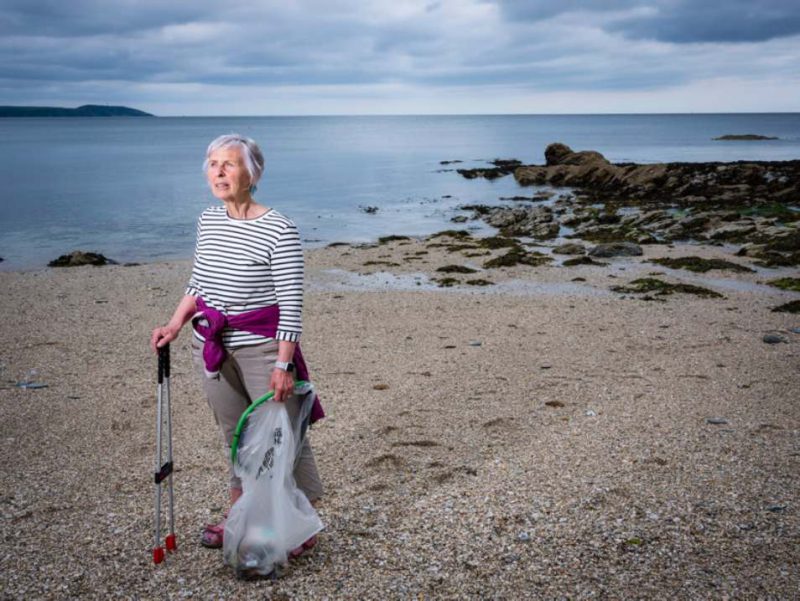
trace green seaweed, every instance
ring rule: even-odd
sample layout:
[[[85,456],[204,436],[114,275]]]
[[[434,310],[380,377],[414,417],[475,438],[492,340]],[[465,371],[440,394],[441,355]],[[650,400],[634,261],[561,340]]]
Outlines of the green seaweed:
[[[450,277],[444,277],[446,278],[435,279],[431,280],[437,283],[439,287],[451,287],[461,282],[458,279]]]
[[[446,273],[457,273],[468,274],[475,273],[478,271],[472,268],[460,265],[447,265],[436,269],[437,272]]]
[[[800,292],[800,278],[784,277],[767,282],[768,285],[784,290]]]
[[[723,295],[711,290],[697,286],[681,283],[673,284],[654,278],[642,278],[631,281],[628,286],[615,286],[611,287],[612,291],[623,293],[654,293],[660,296],[670,295],[674,293],[678,293],[691,294],[707,298],[723,298]]]
[[[378,238],[378,243],[382,245],[385,244],[396,241],[408,241],[411,239],[407,236],[401,235],[391,235]]]
[[[773,312],[783,312],[797,314],[795,313],[800,313],[800,300],[795,300],[776,307],[770,310]]]
[[[428,239],[432,239],[440,237],[449,237],[464,240],[472,237],[469,231],[465,230],[451,230],[444,230],[433,234],[428,237]]]
[[[650,262],[663,266],[675,269],[685,269],[693,272],[704,273],[712,269],[727,270],[746,273],[755,271],[739,264],[720,259],[705,259],[695,256],[687,256],[689,257],[671,258],[658,258],[650,260]]]
[[[494,285],[494,282],[487,280],[478,278],[478,279],[467,280],[465,283],[472,286],[487,286]]]
[[[363,266],[395,266],[399,267],[400,265],[398,263],[387,261],[374,260],[370,260],[363,263]]]
[[[739,210],[740,215],[745,216],[757,216],[769,218],[776,218],[784,222],[791,222],[800,220],[800,212],[792,210],[785,205],[777,202],[766,204],[760,204],[743,208]]]
[[[519,242],[515,239],[501,236],[493,236],[481,239],[478,242],[480,246],[488,249],[511,248],[518,246]]]
[[[532,266],[540,266],[553,260],[552,258],[541,253],[535,252],[528,252],[518,246],[514,247],[505,254],[484,262],[484,268],[507,267],[522,264]]]

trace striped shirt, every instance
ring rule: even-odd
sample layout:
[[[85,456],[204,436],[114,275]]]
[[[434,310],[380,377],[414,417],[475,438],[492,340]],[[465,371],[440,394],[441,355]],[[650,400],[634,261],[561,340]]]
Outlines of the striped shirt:
[[[304,263],[299,234],[293,222],[273,209],[256,219],[240,220],[229,218],[225,206],[207,208],[198,219],[196,250],[192,274],[185,294],[202,298],[206,304],[228,315],[234,315],[277,304],[281,310],[276,339],[297,342],[302,331],[302,314]],[[226,328],[222,335],[224,345],[230,348],[258,344],[270,339],[243,331]]]

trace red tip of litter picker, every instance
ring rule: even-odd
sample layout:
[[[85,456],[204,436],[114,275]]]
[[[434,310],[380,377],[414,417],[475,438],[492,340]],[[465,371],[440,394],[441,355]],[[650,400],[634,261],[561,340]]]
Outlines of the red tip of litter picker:
[[[166,549],[171,552],[175,551],[177,548],[176,539],[175,534],[170,534],[165,538]]]
[[[165,555],[163,547],[158,547],[153,549],[153,558],[154,564],[158,564],[163,562]]]

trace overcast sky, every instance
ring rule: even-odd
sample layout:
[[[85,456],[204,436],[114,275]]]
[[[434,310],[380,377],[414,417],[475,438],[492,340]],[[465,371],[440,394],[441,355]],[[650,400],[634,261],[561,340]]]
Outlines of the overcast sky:
[[[161,115],[206,115],[687,112],[800,111],[800,0],[205,0],[0,0],[0,105],[75,106],[88,103],[128,105]]]

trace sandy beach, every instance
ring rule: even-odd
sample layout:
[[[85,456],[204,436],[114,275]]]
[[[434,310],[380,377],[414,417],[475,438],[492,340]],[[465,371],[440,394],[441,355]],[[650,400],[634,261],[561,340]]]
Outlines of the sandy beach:
[[[697,274],[646,262],[655,257],[700,256],[753,264],[722,247],[646,245],[644,256],[607,259],[604,266],[521,265],[484,271],[484,257],[417,239],[360,247],[346,245],[308,251],[304,351],[328,415],[310,433],[327,493],[319,509],[326,527],[314,552],[294,562],[277,581],[238,582],[219,552],[199,546],[201,525],[219,518],[226,501],[224,456],[212,416],[191,363],[187,330],[173,346],[172,386],[178,552],[155,568],[151,560],[156,369],[148,344],[150,330],[169,317],[190,273],[189,262],[60,269],[0,274],[2,390],[2,597],[8,599],[132,598],[275,599],[538,599],[568,598],[649,599],[791,599],[800,591],[800,384],[800,317],[770,310],[800,297],[766,284],[773,279],[797,274],[789,268]],[[655,273],[665,280],[703,286],[722,295],[719,299],[677,293],[654,301],[609,289]],[[445,289],[433,281],[448,264],[476,269]],[[14,385],[31,371],[46,388],[25,390]],[[764,343],[766,334],[777,334],[784,342]],[[494,285],[467,285],[468,279],[485,279]]]

